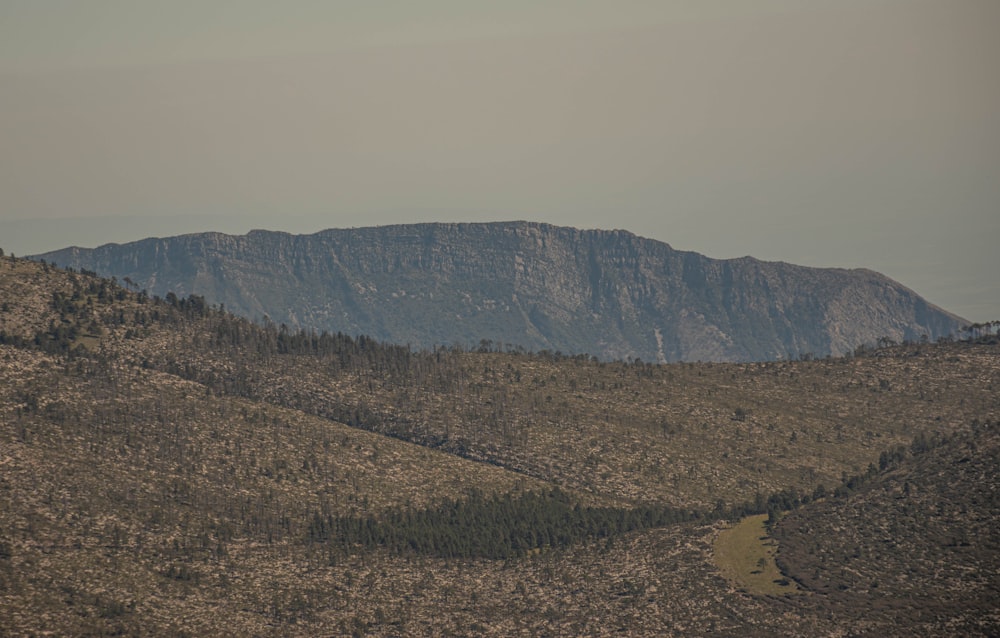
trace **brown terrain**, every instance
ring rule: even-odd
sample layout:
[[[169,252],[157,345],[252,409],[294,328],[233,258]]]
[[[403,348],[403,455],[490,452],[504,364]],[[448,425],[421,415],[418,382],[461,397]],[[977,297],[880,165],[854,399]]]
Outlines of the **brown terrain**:
[[[8,635],[996,635],[1000,630],[997,451],[1000,416],[1000,348],[990,326],[972,339],[863,348],[844,357],[759,363],[628,363],[504,350],[484,341],[478,351],[439,348],[428,353],[337,334],[317,335],[270,324],[257,326],[193,297],[156,299],[106,279],[6,257],[0,259],[0,633]],[[714,553],[717,536],[744,515],[769,512],[778,520],[769,534],[789,593],[764,595],[725,578]]]

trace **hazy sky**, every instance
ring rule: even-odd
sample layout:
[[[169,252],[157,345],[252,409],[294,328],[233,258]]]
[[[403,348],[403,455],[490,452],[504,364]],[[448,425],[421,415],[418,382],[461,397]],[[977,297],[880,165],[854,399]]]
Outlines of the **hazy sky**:
[[[747,256],[812,265],[875,268],[942,306],[974,321],[1000,319],[1000,6],[996,0],[690,0],[508,0],[488,3],[471,0],[168,0],[0,0],[0,247],[17,254],[211,229],[236,233],[258,227],[295,232],[401,222],[529,219],[579,227],[620,228],[715,257]]]

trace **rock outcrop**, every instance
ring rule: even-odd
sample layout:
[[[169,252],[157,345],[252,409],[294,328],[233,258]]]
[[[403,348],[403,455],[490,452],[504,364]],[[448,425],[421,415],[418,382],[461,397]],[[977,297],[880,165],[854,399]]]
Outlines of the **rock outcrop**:
[[[123,245],[111,244],[92,249],[70,248],[36,256],[50,262],[128,280],[151,294],[198,294],[237,313],[297,328],[345,332],[420,347],[440,344],[510,346],[594,355],[606,359],[638,358],[649,362],[755,360],[846,354],[859,345],[880,340],[932,339],[958,331],[964,322],[883,275],[868,270],[818,269],[750,258],[717,260],[623,231],[584,230],[525,222],[474,224],[424,224],[328,230],[307,236],[256,230],[242,236],[209,233],[147,239]]]

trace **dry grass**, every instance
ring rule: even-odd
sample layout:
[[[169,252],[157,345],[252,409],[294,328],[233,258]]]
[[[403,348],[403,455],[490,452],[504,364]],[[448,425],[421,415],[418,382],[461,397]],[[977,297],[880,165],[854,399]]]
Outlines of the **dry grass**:
[[[723,575],[737,588],[755,595],[785,595],[802,592],[797,584],[787,578],[778,568],[775,562],[777,543],[769,535],[765,525],[767,514],[746,517],[731,527],[721,531],[715,541],[713,557]]]

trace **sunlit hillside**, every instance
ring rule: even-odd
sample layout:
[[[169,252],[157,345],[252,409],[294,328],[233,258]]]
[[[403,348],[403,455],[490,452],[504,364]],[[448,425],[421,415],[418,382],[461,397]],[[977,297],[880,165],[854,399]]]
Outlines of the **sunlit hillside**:
[[[131,285],[5,257],[0,264],[0,620],[10,635],[607,635],[773,634],[990,635],[1000,630],[996,608],[996,436],[1000,413],[1000,345],[985,330],[978,340],[888,345],[839,358],[749,364],[617,363],[501,349],[419,351],[343,334],[315,334],[241,320],[195,297],[149,297]],[[773,530],[779,565],[804,593],[760,595],[726,579],[713,554],[718,533],[745,515],[789,510]],[[913,591],[973,601],[913,614]]]

